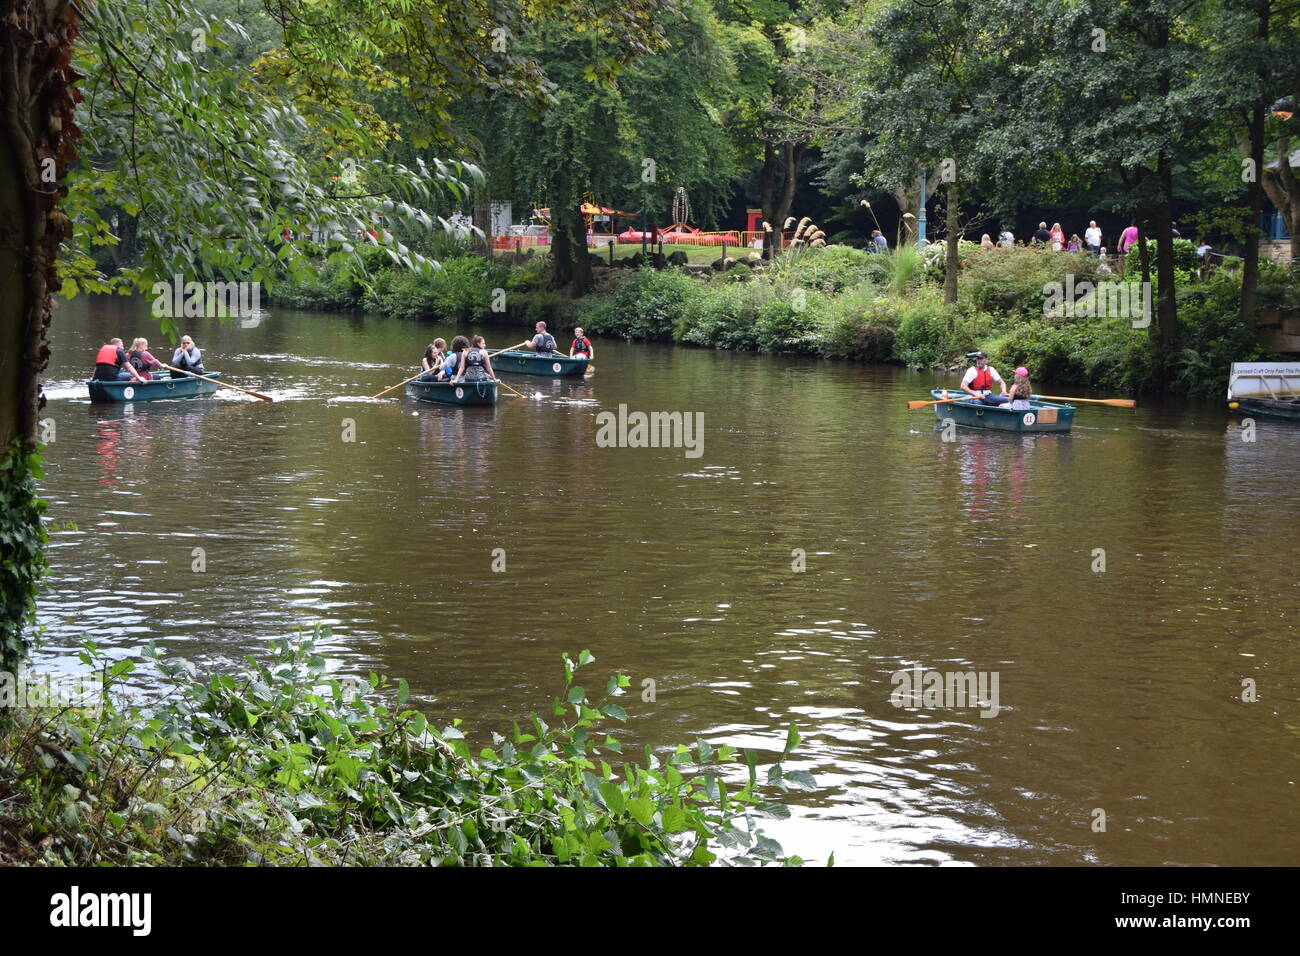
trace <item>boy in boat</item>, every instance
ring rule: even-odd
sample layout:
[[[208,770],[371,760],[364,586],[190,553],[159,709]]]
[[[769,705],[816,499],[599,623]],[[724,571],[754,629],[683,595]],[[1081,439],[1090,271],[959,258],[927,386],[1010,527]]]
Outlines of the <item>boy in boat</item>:
[[[102,345],[97,354],[93,379],[101,381],[145,381],[144,377],[133,367],[124,348],[122,339],[114,337],[107,344]]]
[[[138,337],[133,342],[128,357],[131,365],[146,379],[150,378],[155,370],[161,371],[163,366],[148,350],[148,340],[142,337]]]
[[[427,348],[422,359],[422,366],[424,374],[420,376],[420,381],[432,381],[436,380],[438,373],[441,369],[446,357],[446,341],[440,337],[434,340]]]
[[[1008,391],[1009,408],[1018,411],[1025,411],[1031,408],[1030,400],[1032,396],[1032,388],[1029,378],[1028,370],[1024,366],[1015,368],[1014,375],[1014,380]]]
[[[538,321],[535,326],[536,334],[529,344],[536,352],[540,356],[548,357],[554,354],[557,344],[553,336],[547,332],[545,321]]]
[[[183,335],[179,347],[174,351],[172,365],[183,372],[191,372],[200,375],[204,374],[201,351],[195,346],[193,339],[188,335]],[[173,372],[173,377],[184,377],[184,375]]]
[[[579,327],[574,330],[575,337],[571,345],[571,349],[569,355],[572,358],[585,359],[594,359],[594,351],[591,342],[584,335],[583,328]]]
[[[961,389],[984,404],[995,406],[1003,404],[1009,400],[1006,394],[1006,383],[995,369],[990,366],[987,354],[982,350],[966,355],[975,361],[967,370],[961,382]],[[1001,386],[1002,394],[997,395],[991,394],[995,382]]]

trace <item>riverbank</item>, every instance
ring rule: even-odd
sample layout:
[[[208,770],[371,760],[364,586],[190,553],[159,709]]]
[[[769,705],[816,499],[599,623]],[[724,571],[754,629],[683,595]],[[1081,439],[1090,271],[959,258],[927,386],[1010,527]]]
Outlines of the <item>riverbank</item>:
[[[267,662],[249,666],[242,673],[200,676],[186,660],[159,660],[160,683],[151,704],[125,703],[120,688],[135,667],[129,660],[110,663],[83,649],[82,663],[105,672],[103,691],[55,703],[51,698],[67,683],[27,680],[45,696],[27,696],[0,737],[0,864],[89,866],[170,865],[626,865],[801,864],[745,821],[747,816],[786,817],[789,810],[760,798],[755,754],[700,742],[643,765],[627,757],[606,728],[627,716],[615,701],[631,685],[627,676],[611,675],[598,696],[574,682],[578,671],[595,660],[587,651],[564,660],[564,691],[544,719],[534,714],[493,746],[473,751],[457,720],[439,730],[407,703],[407,683],[331,679],[315,644],[329,634],[319,630],[313,639],[279,643]],[[749,762],[748,782],[729,791],[720,781],[744,776],[742,760]],[[766,783],[783,780],[780,766],[764,769]],[[784,753],[789,755],[800,738],[791,724]],[[788,780],[810,786],[808,774],[790,773]]]
[[[373,272],[364,282],[334,264],[323,269],[318,280],[306,285],[283,284],[273,291],[277,304],[330,311],[371,311],[412,318],[496,324],[525,329],[546,320],[562,344],[575,324],[591,335],[866,362],[891,362],[918,368],[958,368],[967,352],[983,348],[1000,367],[1028,366],[1036,380],[1126,391],[1155,390],[1205,397],[1223,393],[1230,363],[1274,358],[1239,319],[1240,272],[1228,266],[1202,277],[1196,270],[1190,243],[1179,243],[1179,339],[1173,351],[1155,346],[1148,331],[1157,292],[1100,271],[1093,257],[1029,248],[984,250],[964,243],[957,303],[943,305],[942,247],[934,244],[922,256],[911,246],[880,256],[843,246],[797,251],[769,264],[741,261],[703,275],[685,268],[609,267],[592,255],[596,289],[578,300],[546,287],[548,260],[540,254],[518,260],[513,254],[492,261],[464,254],[445,259],[443,268],[433,279],[387,267],[377,250],[366,250]],[[1300,310],[1300,282],[1274,263],[1261,266],[1260,309]]]

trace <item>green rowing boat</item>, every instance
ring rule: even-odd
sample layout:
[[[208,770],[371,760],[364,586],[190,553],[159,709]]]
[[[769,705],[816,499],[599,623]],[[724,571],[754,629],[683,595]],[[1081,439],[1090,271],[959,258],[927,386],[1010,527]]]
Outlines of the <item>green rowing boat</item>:
[[[147,382],[131,381],[108,381],[92,379],[87,382],[91,403],[126,403],[166,399],[189,398],[210,395],[218,390],[217,384],[192,377],[174,378],[166,373],[157,373],[153,379]],[[207,378],[220,378],[221,372],[204,372]]]
[[[493,369],[499,373],[512,373],[551,377],[579,377],[585,374],[589,363],[588,359],[569,358],[556,353],[549,356],[540,356],[533,352],[511,349],[502,351],[492,356]]]
[[[1030,409],[1014,411],[1005,405],[995,406],[985,405],[972,398],[933,406],[938,420],[950,419],[962,426],[1026,433],[1053,432],[1070,432],[1075,406],[1047,402],[1035,397],[1030,400]],[[940,400],[945,397],[945,390],[936,389],[931,392],[933,399]],[[948,390],[948,398],[960,393],[955,390]]]
[[[407,389],[416,399],[436,403],[469,406],[495,405],[497,399],[498,387],[495,381],[462,382],[458,385],[447,382],[427,382],[418,380],[407,384]]]

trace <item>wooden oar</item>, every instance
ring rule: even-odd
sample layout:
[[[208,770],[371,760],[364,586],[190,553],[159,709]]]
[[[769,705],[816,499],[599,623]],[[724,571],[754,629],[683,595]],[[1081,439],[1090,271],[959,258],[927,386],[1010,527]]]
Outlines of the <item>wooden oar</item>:
[[[489,353],[488,357],[489,359],[498,355],[505,351],[517,349],[522,347],[528,343],[525,341],[515,345],[499,350],[495,352]]]
[[[503,381],[498,379],[497,384],[503,387],[509,391],[520,397],[528,397],[514,389]]]
[[[920,400],[908,402],[908,408],[911,409],[965,400],[965,399],[973,397],[964,393],[958,397],[939,400],[924,401]]]
[[[265,402],[273,402],[273,399],[268,396],[246,389],[223,382],[217,379],[212,378],[189,371],[178,369],[164,363],[158,363],[164,368],[192,377],[247,394]]]
[[[419,378],[426,373],[422,370],[421,372],[395,385],[385,389],[379,393],[370,397],[374,398],[378,398]]]
[[[1092,399],[1076,397],[1065,397],[1041,395],[1036,394],[1031,397],[1038,400],[1058,401],[1070,403],[1081,402],[1102,404],[1115,407],[1136,408],[1136,401],[1128,399]]]

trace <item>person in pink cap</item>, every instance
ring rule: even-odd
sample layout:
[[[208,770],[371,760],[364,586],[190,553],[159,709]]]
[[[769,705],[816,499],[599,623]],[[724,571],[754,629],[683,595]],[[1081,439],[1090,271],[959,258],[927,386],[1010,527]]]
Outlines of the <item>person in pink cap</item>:
[[[1030,400],[1032,393],[1032,389],[1027,368],[1021,366],[1014,369],[1014,379],[1008,390],[1010,401],[1009,408],[1018,411],[1031,409]]]

